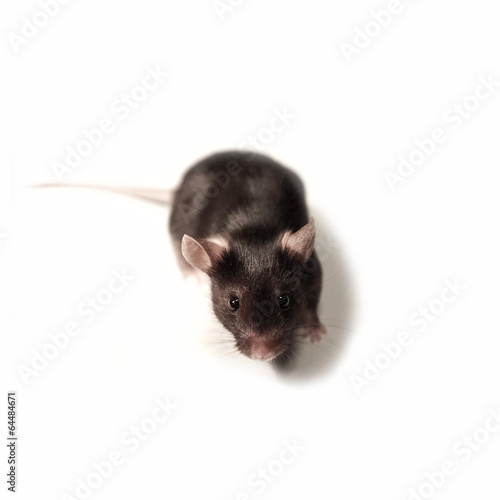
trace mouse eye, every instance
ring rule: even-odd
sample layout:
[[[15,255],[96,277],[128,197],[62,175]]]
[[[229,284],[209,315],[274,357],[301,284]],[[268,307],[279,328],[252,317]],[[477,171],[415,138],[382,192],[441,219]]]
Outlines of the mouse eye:
[[[229,308],[233,311],[234,311],[238,310],[239,306],[239,299],[236,297],[231,297],[229,300]]]
[[[290,303],[290,299],[288,295],[286,294],[281,294],[278,298],[278,305],[279,305],[281,309],[286,309],[289,307]]]

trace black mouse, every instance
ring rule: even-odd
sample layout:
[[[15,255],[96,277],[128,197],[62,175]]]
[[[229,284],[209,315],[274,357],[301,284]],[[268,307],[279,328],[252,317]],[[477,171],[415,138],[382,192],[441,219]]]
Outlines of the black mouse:
[[[44,187],[68,186],[99,189],[131,196],[164,206],[172,205],[169,227],[178,260],[184,274],[204,272],[211,280],[213,311],[221,323],[233,335],[236,348],[251,359],[284,361],[289,360],[300,335],[317,342],[326,331],[318,318],[317,309],[322,286],[322,269],[315,251],[315,221],[308,213],[304,187],[299,177],[294,172],[267,156],[247,151],[229,151],[210,155],[195,164],[185,173],[179,186],[175,191],[157,188],[49,184]]]
[[[232,333],[237,349],[246,356],[260,360],[269,360],[288,356],[294,348],[298,335],[308,336],[312,341],[319,340],[326,330],[318,318],[317,311],[322,285],[321,265],[314,250],[315,234],[315,220],[308,215],[303,184],[295,173],[267,156],[250,152],[232,151],[214,154],[198,162],[187,171],[173,197],[169,227],[181,267],[187,273],[197,269],[207,274],[211,281],[213,308],[215,314],[224,327]]]

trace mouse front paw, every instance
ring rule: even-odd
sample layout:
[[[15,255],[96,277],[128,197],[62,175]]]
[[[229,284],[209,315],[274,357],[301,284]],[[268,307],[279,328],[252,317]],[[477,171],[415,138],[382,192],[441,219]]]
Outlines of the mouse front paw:
[[[326,327],[320,323],[321,324],[313,325],[309,325],[305,327],[305,330],[303,336],[310,339],[312,343],[313,342],[318,342],[321,340],[322,336],[323,335],[327,333]]]

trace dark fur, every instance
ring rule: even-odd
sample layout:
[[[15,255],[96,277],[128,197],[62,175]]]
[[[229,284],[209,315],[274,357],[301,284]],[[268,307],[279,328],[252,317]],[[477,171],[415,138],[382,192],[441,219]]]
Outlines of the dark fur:
[[[296,255],[281,248],[281,237],[287,231],[295,232],[307,224],[309,220],[303,184],[295,173],[266,156],[242,152],[217,153],[204,159],[188,170],[174,196],[170,225],[170,230],[181,261],[189,266],[180,254],[181,241],[184,233],[198,240],[219,235],[229,241],[229,247],[209,272],[212,284],[213,310],[220,321],[234,336],[236,345],[242,353],[248,355],[251,340],[245,332],[252,330],[253,335],[261,335],[277,354],[285,356],[293,350],[299,327],[319,323],[316,312],[321,290],[321,268],[315,252],[305,263]],[[283,293],[289,294],[291,303],[287,310],[281,310],[277,303],[277,297]],[[234,313],[227,305],[232,294],[240,298],[240,309]],[[220,187],[213,178],[219,174]]]

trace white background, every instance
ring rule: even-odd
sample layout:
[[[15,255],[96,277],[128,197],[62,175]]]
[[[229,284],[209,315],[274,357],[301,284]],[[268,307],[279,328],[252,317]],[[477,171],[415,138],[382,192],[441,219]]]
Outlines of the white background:
[[[16,51],[12,39],[41,8],[36,1],[4,2],[1,9],[2,105],[2,141],[0,234],[2,391],[0,435],[6,436],[6,391],[18,390],[18,499],[84,498],[75,494],[78,477],[83,480],[116,449],[125,459],[92,494],[92,498],[214,499],[273,498],[405,499],[448,459],[456,469],[433,494],[423,486],[426,497],[445,499],[499,498],[500,433],[476,434],[487,442],[467,458],[453,450],[458,442],[484,425],[490,410],[499,409],[498,319],[500,242],[498,238],[499,86],[458,127],[444,118],[449,110],[475,92],[480,77],[500,82],[498,12],[494,1],[405,1],[386,27],[348,62],[341,48],[372,19],[371,11],[387,8],[386,1],[245,0],[220,17],[210,1],[70,1]],[[263,150],[298,171],[306,184],[311,212],[319,219],[319,235],[331,244],[320,314],[330,330],[320,345],[306,346],[296,372],[281,376],[269,366],[226,353],[222,332],[210,310],[209,290],[181,280],[166,229],[167,210],[113,195],[77,190],[28,190],[28,184],[57,181],[53,166],[104,118],[112,118],[116,128],[62,181],[175,187],[186,167],[212,151],[237,147],[267,127],[276,109],[286,108],[295,117]],[[83,332],[25,384],[18,371],[70,321],[78,321]],[[392,192],[383,174],[397,171],[399,155],[406,157],[439,126],[448,138]],[[89,325],[76,312],[78,305],[107,286],[112,270],[124,270],[135,278]],[[170,74],[125,120],[112,110],[114,102],[141,82],[148,66],[158,66]],[[381,351],[380,345],[407,331],[414,342],[358,392],[352,382]],[[122,435],[152,415],[157,397],[168,398],[179,407],[134,451],[122,443]],[[441,294],[447,278],[467,288],[420,334],[409,319]],[[248,483],[254,474],[270,465],[276,476],[263,492]],[[291,464],[276,464],[287,440],[304,448]],[[1,445],[2,478],[8,449]]]

